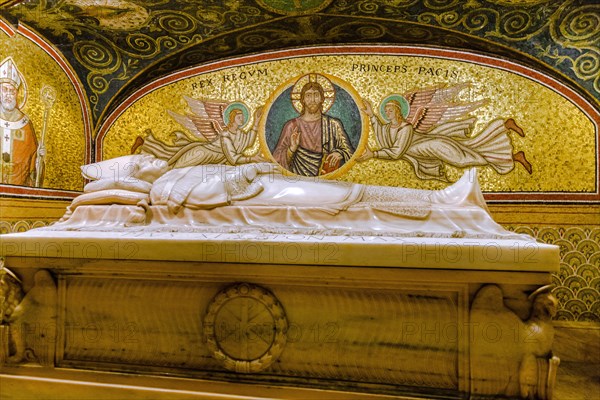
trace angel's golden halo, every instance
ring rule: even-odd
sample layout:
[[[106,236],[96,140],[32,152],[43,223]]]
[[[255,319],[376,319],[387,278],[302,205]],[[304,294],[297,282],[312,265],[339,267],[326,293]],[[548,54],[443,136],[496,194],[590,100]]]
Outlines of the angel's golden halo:
[[[396,105],[400,106],[402,116],[406,119],[409,114],[410,110],[410,104],[406,98],[398,94],[389,95],[381,102],[379,111],[383,119],[387,122],[390,122],[386,115],[385,110],[386,105],[391,102]]]
[[[327,112],[333,104],[335,100],[335,89],[332,82],[326,77],[320,74],[310,73],[299,78],[294,85],[290,96],[292,104],[295,109],[298,113],[302,114],[304,106],[301,101],[301,96],[302,88],[307,84],[311,82],[316,82],[322,86],[324,95],[322,112]]]

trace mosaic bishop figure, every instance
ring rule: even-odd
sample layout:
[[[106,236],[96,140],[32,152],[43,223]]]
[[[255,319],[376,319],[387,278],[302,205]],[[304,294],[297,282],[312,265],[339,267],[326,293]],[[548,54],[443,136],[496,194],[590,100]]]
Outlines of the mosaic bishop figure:
[[[35,166],[38,143],[32,123],[27,116],[21,110],[22,105],[18,103],[18,96],[22,83],[21,75],[12,59],[9,57],[0,64],[0,170],[0,183],[13,185],[34,186],[36,170]]]

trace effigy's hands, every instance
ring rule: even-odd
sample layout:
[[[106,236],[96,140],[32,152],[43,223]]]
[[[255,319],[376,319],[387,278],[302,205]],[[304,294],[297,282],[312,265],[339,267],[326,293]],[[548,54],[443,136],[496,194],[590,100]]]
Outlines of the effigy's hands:
[[[254,180],[257,175],[274,174],[282,174],[282,168],[277,164],[272,163],[268,162],[258,162],[256,163],[252,163],[241,165],[235,167],[236,174],[243,177],[246,181],[250,182]]]
[[[254,170],[257,175],[267,175],[272,174],[281,175],[283,172],[283,170],[279,164],[272,163],[268,162],[262,162],[260,163],[250,164]]]
[[[282,173],[282,169],[280,165],[278,164],[266,162],[261,162],[259,163],[251,164],[251,166],[255,169],[258,174],[269,174],[273,173],[280,174]]]

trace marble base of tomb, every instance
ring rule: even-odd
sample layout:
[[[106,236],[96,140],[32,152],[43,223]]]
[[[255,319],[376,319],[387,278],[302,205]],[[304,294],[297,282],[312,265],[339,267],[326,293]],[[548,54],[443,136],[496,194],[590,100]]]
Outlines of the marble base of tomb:
[[[48,390],[45,384],[51,382],[61,398],[75,398],[86,387],[94,393],[105,390],[118,398],[137,392],[172,398],[210,398],[218,395],[227,398],[324,398],[367,398],[372,395],[436,398],[528,398],[551,399],[558,359],[552,356],[552,296],[540,288],[550,283],[550,272],[558,270],[558,248],[523,240],[484,240],[441,238],[323,237],[284,235],[173,234],[104,236],[77,232],[31,233],[2,236],[3,263],[19,281],[21,296],[17,292],[13,316],[0,327],[2,390]]]

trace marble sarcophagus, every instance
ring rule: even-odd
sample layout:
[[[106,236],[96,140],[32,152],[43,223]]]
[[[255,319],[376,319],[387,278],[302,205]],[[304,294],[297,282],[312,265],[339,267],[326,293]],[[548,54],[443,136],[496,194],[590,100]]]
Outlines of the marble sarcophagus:
[[[121,398],[151,391],[153,398],[261,398],[366,398],[370,396],[441,398],[551,398],[558,362],[551,352],[553,333],[551,321],[557,303],[549,292],[550,274],[558,269],[558,247],[536,243],[532,238],[508,232],[493,222],[483,202],[475,179],[465,178],[442,192],[387,190],[355,185],[297,181],[276,188],[283,178],[264,166],[241,177],[234,167],[193,172],[193,182],[207,183],[203,190],[187,186],[186,174],[164,181],[147,179],[153,188],[147,192],[101,186],[75,200],[62,221],[50,227],[0,237],[2,258],[2,315],[0,359],[4,391],[44,392],[48,379],[63,388],[65,399],[85,386],[87,393],[117,393]],[[310,195],[309,205],[299,204],[297,197]]]

